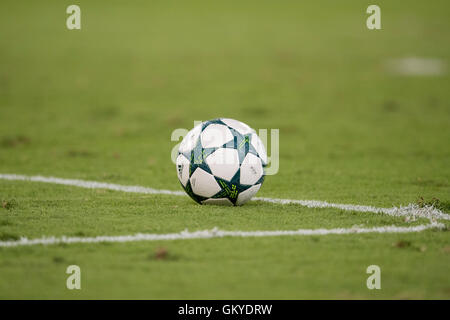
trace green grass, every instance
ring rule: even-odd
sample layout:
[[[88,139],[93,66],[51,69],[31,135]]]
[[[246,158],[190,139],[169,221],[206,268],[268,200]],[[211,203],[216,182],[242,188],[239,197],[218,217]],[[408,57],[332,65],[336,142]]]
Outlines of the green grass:
[[[82,11],[82,31],[69,31],[65,27],[67,1],[2,1],[0,5],[0,173],[40,174],[181,191],[169,153],[176,143],[169,140],[175,128],[191,128],[194,121],[226,116],[244,121],[255,128],[280,128],[280,172],[267,178],[257,196],[317,200],[388,207],[416,202],[431,203],[435,197],[444,211],[449,212],[450,194],[450,103],[450,76],[402,76],[390,74],[384,66],[388,59],[415,56],[450,62],[448,1],[396,3],[380,0],[383,30],[369,31],[365,25],[367,1],[274,2],[270,1],[192,1],[185,3],[170,1],[108,1],[77,1]],[[110,244],[85,244],[0,248],[0,298],[430,298],[449,299],[450,232],[432,230],[414,234],[372,234],[312,237],[238,238]],[[142,232],[159,233],[200,230],[216,227],[227,230],[269,230],[422,224],[380,215],[253,202],[238,208],[199,206],[187,197],[152,196],[25,182],[0,181],[0,241],[22,237],[120,235]],[[82,267],[82,291],[67,291],[65,269],[70,264]],[[375,263],[382,269],[382,290],[366,289],[366,268]],[[167,249],[167,259],[155,259],[157,248]]]

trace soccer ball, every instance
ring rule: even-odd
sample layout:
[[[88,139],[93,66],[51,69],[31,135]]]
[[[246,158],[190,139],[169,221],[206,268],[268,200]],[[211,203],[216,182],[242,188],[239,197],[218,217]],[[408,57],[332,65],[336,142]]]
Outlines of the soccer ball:
[[[190,197],[199,204],[242,205],[251,199],[260,188],[264,180],[264,168],[267,163],[267,156],[264,145],[254,130],[247,125],[239,121],[225,118],[220,118],[200,123],[185,136],[180,145],[176,162],[178,177],[183,188]]]

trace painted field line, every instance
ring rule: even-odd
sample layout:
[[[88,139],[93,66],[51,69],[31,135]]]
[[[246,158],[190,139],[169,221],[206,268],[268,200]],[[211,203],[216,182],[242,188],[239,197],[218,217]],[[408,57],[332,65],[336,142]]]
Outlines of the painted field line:
[[[229,237],[266,237],[289,236],[331,235],[357,234],[372,233],[405,233],[420,232],[428,229],[443,228],[446,226],[440,223],[432,223],[427,225],[422,225],[407,227],[387,226],[383,227],[365,228],[355,227],[351,228],[317,229],[282,230],[266,231],[226,231],[215,228],[211,230],[194,231],[194,232],[183,231],[179,233],[157,234],[141,234],[114,236],[76,237],[45,237],[33,239],[23,238],[18,240],[6,241],[0,241],[0,247],[10,247],[40,245],[70,244],[79,243],[94,243],[117,242],[122,243],[126,242],[149,241],[174,240],[199,239],[205,239]]]
[[[389,215],[391,216],[404,217],[409,220],[419,218],[427,218],[433,221],[440,220],[450,220],[450,215],[443,212],[431,206],[420,207],[415,204],[410,204],[406,206],[387,208],[382,208],[370,206],[347,204],[337,204],[324,201],[310,200],[304,200],[282,199],[256,197],[252,200],[284,205],[289,204],[295,204],[310,208],[333,208],[348,211],[364,212]],[[65,185],[91,189],[106,189],[131,193],[150,194],[157,194],[181,196],[186,196],[185,192],[181,191],[176,191],[155,189],[141,186],[127,186],[101,182],[72,179],[67,179],[54,177],[34,176],[30,176],[14,174],[0,174],[0,179],[6,180],[40,182],[45,183]]]
[[[435,221],[439,219],[450,220],[450,216],[430,206],[422,208],[411,204],[405,207],[383,208],[368,206],[330,203],[323,201],[264,198],[254,198],[254,200],[284,205],[289,204],[295,204],[311,208],[336,208],[342,210],[376,213],[394,216],[402,216],[413,220],[418,217],[430,218],[430,224],[407,227],[389,226],[368,228],[356,227],[349,228],[319,229],[280,230],[250,231],[228,231],[216,229],[190,232],[186,230],[179,233],[159,234],[141,234],[114,236],[76,237],[46,237],[30,239],[24,237],[18,240],[12,240],[0,241],[0,247],[8,247],[58,244],[116,242],[150,241],[167,240],[202,239],[228,237],[252,237],[295,236],[343,234],[378,233],[401,233],[420,232],[428,229],[445,228],[444,224]],[[159,194],[185,196],[185,192],[155,189],[139,186],[126,186],[101,182],[38,176],[30,176],[11,174],[0,174],[0,179],[16,181],[29,181],[73,186],[91,189],[106,189],[125,192],[147,194]]]
[[[101,182],[91,181],[72,179],[68,179],[52,177],[36,176],[31,176],[12,174],[0,174],[0,179],[7,180],[23,181],[40,182],[45,183],[65,185],[91,189],[106,189],[131,193],[152,194],[162,194],[182,196],[186,195],[185,192],[179,191],[162,190],[154,189],[146,187],[138,186],[127,186],[115,184]]]
[[[281,204],[296,204],[310,208],[333,208],[347,211],[364,212],[389,215],[390,216],[405,217],[409,220],[414,220],[417,218],[427,218],[433,221],[440,220],[450,220],[450,215],[442,212],[442,211],[431,206],[427,206],[421,207],[416,204],[409,204],[405,206],[387,208],[383,208],[361,205],[329,203],[325,201],[309,200],[276,199],[255,197],[252,200]]]

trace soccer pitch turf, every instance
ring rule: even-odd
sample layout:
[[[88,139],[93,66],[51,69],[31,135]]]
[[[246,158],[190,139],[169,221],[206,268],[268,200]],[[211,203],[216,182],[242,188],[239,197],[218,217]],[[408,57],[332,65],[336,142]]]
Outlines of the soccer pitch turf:
[[[306,3],[260,1],[192,2],[151,1],[76,1],[82,12],[82,29],[69,31],[65,25],[67,1],[1,1],[0,10],[0,173],[75,179],[182,192],[170,154],[176,143],[169,139],[174,128],[193,128],[193,121],[225,117],[241,120],[255,128],[280,129],[280,171],[267,177],[257,197],[321,201],[388,208],[411,204],[434,203],[437,209],[450,214],[450,82],[446,67],[450,57],[448,1],[377,2],[382,11],[382,30],[367,30],[367,1],[322,1]],[[291,235],[272,237],[226,237],[110,243],[83,243],[0,247],[0,298],[125,299],[269,299],[450,298],[450,221],[439,219],[444,227],[409,233],[378,233],[315,235]],[[89,189],[48,183],[0,179],[0,242],[47,237],[85,237],[175,233],[200,230],[253,231],[421,226],[431,223],[426,217],[408,221],[403,217],[333,208],[310,208],[300,205],[252,201],[241,207],[200,206],[187,197],[160,194],[128,193],[101,188]],[[442,62],[438,74],[418,75],[398,74],[395,64],[410,57]],[[66,289],[66,267],[75,263],[82,271],[81,290]],[[381,290],[369,290],[366,285],[368,265],[381,267]]]

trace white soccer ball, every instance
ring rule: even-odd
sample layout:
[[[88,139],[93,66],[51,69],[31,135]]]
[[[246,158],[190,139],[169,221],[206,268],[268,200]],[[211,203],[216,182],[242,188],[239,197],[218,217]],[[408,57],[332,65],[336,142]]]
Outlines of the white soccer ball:
[[[186,135],[180,145],[176,162],[178,177],[183,188],[192,199],[201,204],[242,205],[251,199],[261,187],[265,177],[264,168],[267,163],[267,156],[264,145],[254,130],[247,125],[239,121],[225,118],[220,118],[200,123]]]

